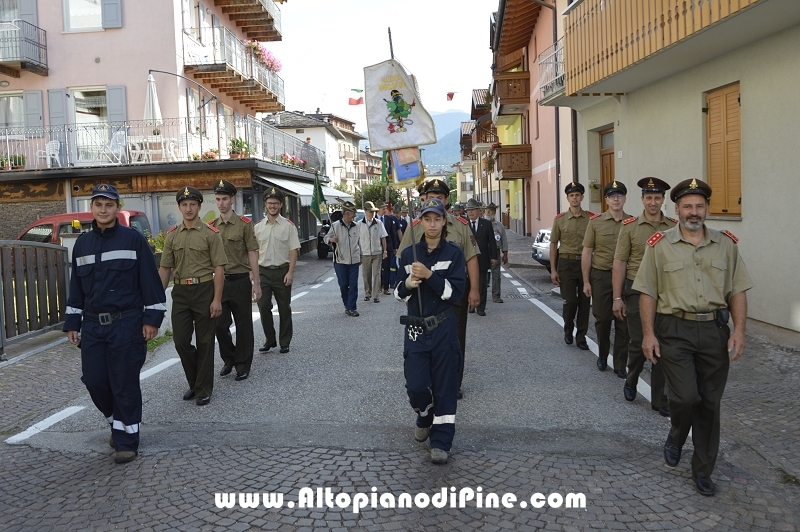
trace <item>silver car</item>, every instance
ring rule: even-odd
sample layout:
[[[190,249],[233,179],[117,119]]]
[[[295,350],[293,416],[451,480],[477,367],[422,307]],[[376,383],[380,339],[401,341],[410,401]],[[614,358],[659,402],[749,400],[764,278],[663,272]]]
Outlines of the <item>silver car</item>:
[[[550,244],[551,228],[548,228],[539,230],[532,245],[531,256],[536,261],[545,266],[548,272],[551,272],[550,257]]]

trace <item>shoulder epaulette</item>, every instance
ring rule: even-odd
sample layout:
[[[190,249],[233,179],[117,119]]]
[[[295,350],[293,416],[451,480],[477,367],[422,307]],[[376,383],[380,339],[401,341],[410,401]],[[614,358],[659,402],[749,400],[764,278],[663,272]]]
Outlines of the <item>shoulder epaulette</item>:
[[[738,243],[738,238],[728,230],[725,230],[721,232],[730,238],[735,242],[733,243]]]
[[[243,215],[240,217],[243,222],[247,223],[251,223],[251,219]]]
[[[554,217],[557,219],[560,218],[564,216],[564,213],[562,212],[558,214]]]
[[[457,218],[462,224],[467,225],[468,225],[468,221],[461,217],[457,217]]]
[[[594,219],[599,217],[602,215],[600,214],[594,213],[591,211],[584,211],[589,215],[590,219]]]
[[[677,224],[679,223],[679,220],[675,218],[670,217],[666,217],[674,223]]]
[[[634,216],[632,216],[628,218],[624,220],[623,219],[623,224],[626,225],[636,221],[637,218]]]
[[[654,247],[656,243],[664,237],[664,233],[662,232],[657,232],[651,236],[648,240],[647,243],[652,247]]]
[[[295,224],[292,220],[287,218],[286,221],[290,223],[291,225],[295,226]]]
[[[178,226],[176,225],[174,226],[167,231],[167,235],[168,234],[176,230]]]
[[[212,222],[210,222],[206,224],[209,229],[216,233],[219,233],[219,229],[214,226]]]
[[[412,226],[416,226],[420,223],[420,219],[419,218],[415,218],[412,222]]]

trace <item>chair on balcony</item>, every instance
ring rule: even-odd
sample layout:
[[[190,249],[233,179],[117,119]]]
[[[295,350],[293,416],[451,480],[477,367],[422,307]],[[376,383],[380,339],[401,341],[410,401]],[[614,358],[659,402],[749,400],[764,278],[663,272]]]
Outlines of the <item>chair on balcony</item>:
[[[109,143],[103,146],[101,154],[105,156],[108,160],[114,164],[122,164],[123,162],[128,160],[128,151],[127,134],[123,129],[114,133]]]
[[[46,143],[45,150],[37,150],[36,155],[36,166],[38,169],[39,159],[45,159],[47,167],[51,169],[51,159],[55,159],[57,166],[61,166],[59,155],[60,155],[60,142],[57,140],[53,140]]]

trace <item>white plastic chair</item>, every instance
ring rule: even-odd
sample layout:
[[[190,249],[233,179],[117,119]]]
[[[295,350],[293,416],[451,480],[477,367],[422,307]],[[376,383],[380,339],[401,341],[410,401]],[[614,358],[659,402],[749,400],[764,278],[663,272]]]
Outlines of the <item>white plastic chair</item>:
[[[128,148],[126,134],[125,130],[121,130],[114,133],[109,144],[103,149],[103,154],[113,163],[122,164],[123,160],[127,160],[127,152]]]
[[[59,156],[60,152],[60,142],[57,140],[53,140],[46,143],[45,150],[37,150],[36,155],[36,166],[38,169],[39,159],[45,159],[48,168],[51,168],[51,158],[55,159],[56,163],[60,167],[61,165]]]

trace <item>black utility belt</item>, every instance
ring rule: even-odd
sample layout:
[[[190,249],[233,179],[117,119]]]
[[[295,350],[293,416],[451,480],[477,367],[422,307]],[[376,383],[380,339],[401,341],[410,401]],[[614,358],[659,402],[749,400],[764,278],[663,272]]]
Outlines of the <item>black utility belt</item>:
[[[247,272],[243,273],[233,274],[226,274],[225,276],[225,280],[228,281],[232,281],[242,279],[250,276],[248,275],[251,275]]]
[[[400,316],[400,324],[421,327],[427,331],[431,331],[438,327],[441,322],[454,315],[452,309],[449,309],[444,312],[439,314],[426,317],[420,317],[408,315],[404,315]]]
[[[121,319],[139,317],[143,316],[143,310],[139,309],[140,310],[132,310],[117,312],[93,314],[94,313],[84,312],[83,317],[84,320],[100,323],[102,325],[109,325],[112,323]]]

